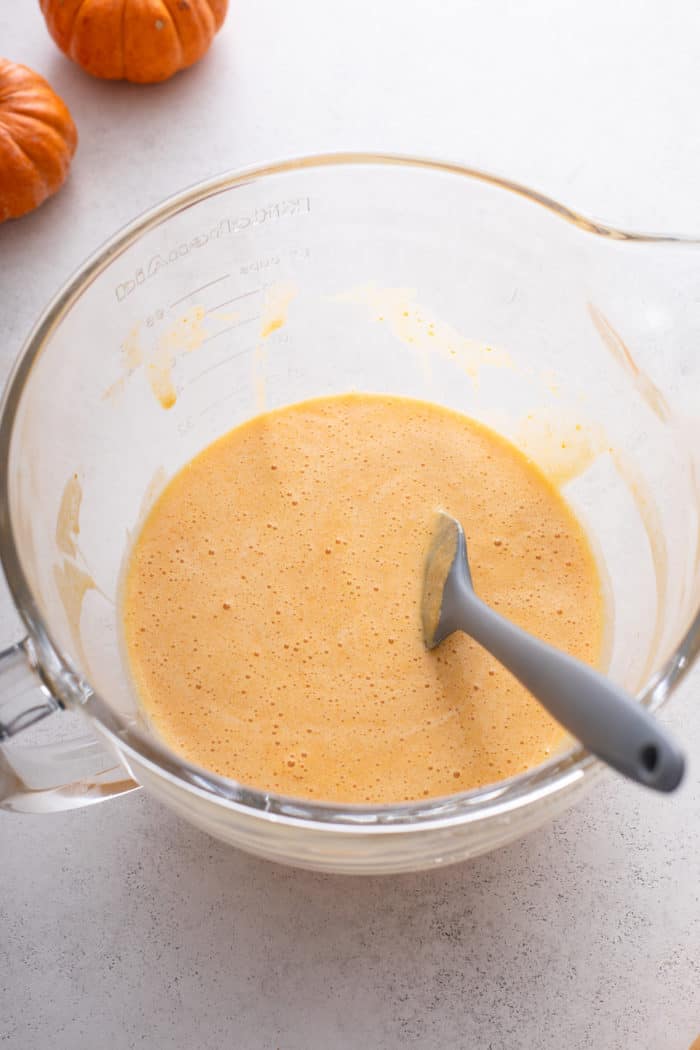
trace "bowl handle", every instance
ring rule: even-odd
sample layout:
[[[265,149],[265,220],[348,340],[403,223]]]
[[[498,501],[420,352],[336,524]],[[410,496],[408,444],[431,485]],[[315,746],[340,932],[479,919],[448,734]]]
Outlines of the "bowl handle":
[[[32,644],[26,639],[0,653],[0,808],[17,812],[49,813],[81,807],[134,790],[139,787],[120,763],[100,745],[91,733],[57,743],[20,745],[15,738],[46,717],[62,709],[62,704],[52,694],[41,678],[32,654]]]

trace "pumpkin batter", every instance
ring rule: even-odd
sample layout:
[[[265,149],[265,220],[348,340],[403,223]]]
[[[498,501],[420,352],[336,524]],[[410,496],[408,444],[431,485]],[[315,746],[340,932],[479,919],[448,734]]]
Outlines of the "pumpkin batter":
[[[425,651],[421,633],[420,602],[424,563],[437,507],[461,520],[467,537],[475,589],[485,600],[526,629],[582,659],[596,664],[601,651],[603,604],[595,562],[583,530],[557,490],[514,446],[478,423],[434,405],[400,398],[359,394],[309,401],[259,416],[214,442],[176,475],[154,505],[133,548],[126,573],[123,610],[126,644],[136,688],[152,727],[170,747],[194,763],[263,790],[333,802],[385,803],[451,794],[511,776],[545,760],[565,741],[565,732],[493,658],[466,636],[454,635],[433,652]]]

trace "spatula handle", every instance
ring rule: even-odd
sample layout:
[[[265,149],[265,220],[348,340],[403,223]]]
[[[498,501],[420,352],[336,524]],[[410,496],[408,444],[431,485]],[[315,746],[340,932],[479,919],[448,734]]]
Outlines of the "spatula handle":
[[[493,655],[541,702],[560,724],[570,731],[586,748],[632,780],[660,791],[672,791],[677,787],[684,773],[684,756],[668,732],[648,711],[607,678],[587,665],[532,636],[502,617],[486,604],[464,584],[459,588],[460,626]]]

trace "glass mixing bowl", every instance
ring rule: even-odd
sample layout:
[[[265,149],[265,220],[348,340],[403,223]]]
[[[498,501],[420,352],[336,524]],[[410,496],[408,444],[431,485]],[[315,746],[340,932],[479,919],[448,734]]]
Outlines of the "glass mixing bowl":
[[[49,811],[90,803],[142,785],[183,817],[229,843],[277,861],[326,871],[378,873],[414,870],[464,859],[508,842],[570,805],[602,768],[576,744],[546,764],[505,782],[436,800],[387,806],[325,806],[254,790],[186,763],[148,732],[125,670],[119,623],[119,582],[127,542],[165,481],[209,442],[257,412],[315,396],[359,390],[426,398],[483,421],[515,441],[557,482],[588,528],[606,584],[608,673],[653,708],[660,705],[696,657],[700,643],[698,424],[700,300],[696,294],[700,244],[689,239],[628,234],[594,222],[519,186],[459,166],[416,159],[352,154],[301,159],[218,178],[180,194],[136,221],[96,254],[56,297],[29,336],[6,390],[0,425],[0,539],[4,569],[28,636],[0,658],[0,793],[5,809]],[[81,711],[88,731],[74,740],[27,745],[26,727],[62,707]]]

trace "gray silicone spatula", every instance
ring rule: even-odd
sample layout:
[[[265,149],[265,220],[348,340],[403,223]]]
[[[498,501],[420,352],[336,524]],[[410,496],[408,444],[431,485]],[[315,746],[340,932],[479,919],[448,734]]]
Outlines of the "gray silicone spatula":
[[[684,756],[671,736],[645,708],[607,678],[587,665],[530,635],[497,613],[480,599],[473,589],[463,529],[457,520],[440,512],[426,564],[422,603],[423,634],[426,646],[431,650],[455,631],[460,630],[470,635],[514,675],[551,714],[592,753],[629,778],[656,790],[670,792],[678,786],[684,771]]]

